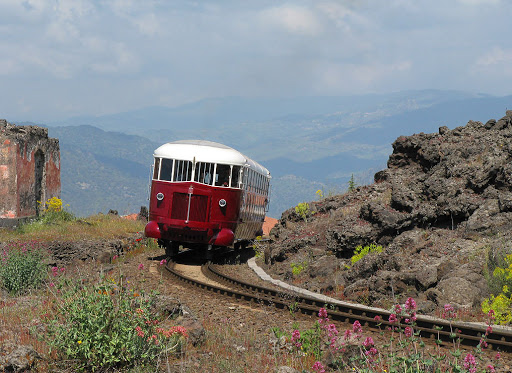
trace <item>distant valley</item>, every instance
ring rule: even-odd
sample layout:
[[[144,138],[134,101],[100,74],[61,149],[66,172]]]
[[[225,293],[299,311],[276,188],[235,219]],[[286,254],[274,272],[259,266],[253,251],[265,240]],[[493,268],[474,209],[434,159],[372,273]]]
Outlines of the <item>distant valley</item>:
[[[314,200],[317,189],[322,189],[324,194],[344,192],[352,173],[358,184],[372,183],[375,172],[386,167],[387,159],[392,150],[391,144],[399,136],[422,132],[434,132],[444,125],[452,128],[466,124],[470,120],[485,120],[502,116],[506,109],[512,107],[512,96],[500,97],[453,92],[427,90],[351,97],[321,97],[286,99],[254,99],[237,97],[205,100],[175,108],[154,107],[98,117],[79,117],[56,123],[47,123],[50,136],[60,138],[62,167],[62,198],[78,216],[116,209],[121,213],[137,212],[141,205],[147,204],[149,173],[153,150],[164,142],[195,138],[217,141],[233,147],[266,166],[273,176],[270,215],[279,219],[282,212],[300,202]]]

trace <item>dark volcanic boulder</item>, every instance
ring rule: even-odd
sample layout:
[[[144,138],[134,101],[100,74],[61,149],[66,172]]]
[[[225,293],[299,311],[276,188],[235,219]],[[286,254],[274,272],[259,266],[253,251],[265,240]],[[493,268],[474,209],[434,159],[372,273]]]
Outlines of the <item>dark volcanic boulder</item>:
[[[345,194],[310,203],[311,212],[307,222],[301,221],[292,208],[285,212],[273,234],[272,251],[276,260],[282,261],[281,269],[308,258],[309,278],[304,283],[322,289],[330,288],[317,283],[320,278],[337,277],[336,283],[343,284],[346,297],[353,300],[364,299],[374,304],[388,304],[391,298],[402,302],[409,296],[416,297],[423,312],[432,312],[433,308],[449,303],[462,307],[477,307],[490,292],[483,274],[489,247],[512,247],[512,113],[508,110],[503,118],[482,123],[473,121],[452,130],[442,127],[435,133],[399,137],[393,144],[393,152],[388,161],[388,168],[375,174],[375,184],[358,188]],[[365,246],[373,243],[383,245],[383,252],[376,254],[369,254],[352,266],[349,259],[357,246]],[[326,259],[334,262],[325,265]],[[336,254],[325,257],[327,252]],[[316,237],[312,241],[304,237]]]

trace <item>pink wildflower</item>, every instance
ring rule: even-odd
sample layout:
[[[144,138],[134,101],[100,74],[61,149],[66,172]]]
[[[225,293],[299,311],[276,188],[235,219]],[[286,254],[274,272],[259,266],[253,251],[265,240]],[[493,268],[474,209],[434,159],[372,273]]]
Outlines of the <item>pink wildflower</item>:
[[[347,340],[351,337],[352,333],[352,331],[348,329],[347,329],[344,334],[344,339]]]
[[[412,337],[413,333],[413,329],[409,326],[404,329],[404,335],[408,338]]]
[[[144,266],[141,262],[138,267],[139,270],[143,270],[144,268]]]
[[[315,362],[312,368],[315,371],[319,373],[325,373],[325,369],[321,362],[317,361],[318,362]]]
[[[499,352],[497,352],[495,356],[496,361],[497,360],[500,359],[501,356]]]
[[[301,336],[299,331],[298,330],[294,330],[292,333],[292,337],[291,342],[295,344],[296,347],[300,348],[301,344],[301,343],[297,342],[299,341]]]
[[[463,364],[465,369],[469,370],[470,373],[475,373],[476,371],[476,361],[474,356],[470,353],[468,353],[464,359],[464,364]]]
[[[367,351],[365,353],[366,356],[375,356],[378,352],[376,348],[374,347],[371,348]]]
[[[362,332],[362,327],[359,321],[357,319],[353,324],[353,331],[354,333],[358,333]]]
[[[318,313],[318,317],[323,318],[327,318],[327,312],[325,308],[320,308]]]
[[[486,330],[486,335],[491,334],[493,330],[491,325],[489,325]]]
[[[400,314],[402,311],[402,307],[398,304],[396,305],[395,306],[395,310],[396,314]]]
[[[167,261],[166,259],[162,259],[160,262],[160,265],[164,265],[168,262]]]
[[[134,329],[137,331],[137,335],[140,337],[144,337],[144,331],[140,328],[142,327],[138,326]]]
[[[405,304],[405,308],[407,311],[411,311],[415,309],[416,309],[416,304],[415,300],[411,297],[410,297],[406,300]]]
[[[113,256],[112,261],[116,260],[119,256],[117,254]]]
[[[373,337],[368,337],[362,342],[364,343],[362,343],[364,347],[368,348],[372,346],[374,346],[374,342],[372,338]]]
[[[496,371],[493,365],[489,364],[488,366],[487,364],[486,370],[491,373],[497,372]]]
[[[327,328],[327,330],[329,334],[329,336],[335,335],[336,337],[338,334],[338,332],[336,326],[334,324],[330,324]]]
[[[378,315],[377,314],[374,318],[374,319],[376,322],[380,322],[381,321],[381,317]]]
[[[390,323],[394,323],[398,320],[397,319],[395,314],[391,314],[389,317],[389,321]]]
[[[175,334],[177,333],[182,335],[183,337],[187,338],[188,336],[188,334],[186,330],[187,329],[182,326],[174,326],[169,329],[169,333],[170,335]]]
[[[65,272],[65,268],[63,266],[60,270],[61,272]]]
[[[481,339],[479,343],[479,344],[482,348],[486,348],[488,347],[488,343],[485,340]]]
[[[454,310],[453,306],[449,304],[445,304],[444,307],[444,311],[447,312],[453,312]]]
[[[489,309],[488,315],[491,320],[494,320],[495,318],[495,313],[493,309],[491,309],[490,311]]]
[[[52,282],[50,282],[49,285],[50,287],[54,287],[56,285]]]

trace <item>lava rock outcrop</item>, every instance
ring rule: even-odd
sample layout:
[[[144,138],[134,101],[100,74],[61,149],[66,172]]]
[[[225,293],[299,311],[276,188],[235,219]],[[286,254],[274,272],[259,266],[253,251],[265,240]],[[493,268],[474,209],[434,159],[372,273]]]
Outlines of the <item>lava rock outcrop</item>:
[[[311,203],[307,223],[291,209],[284,212],[278,224],[271,232],[272,240],[270,258],[272,263],[267,270],[285,278],[297,277],[297,281],[311,289],[381,306],[403,300],[410,295],[417,298],[423,312],[428,313],[447,302],[462,307],[477,307],[490,292],[485,277],[487,258],[512,246],[511,224],[512,220],[512,111],[507,111],[503,118],[484,123],[473,121],[452,130],[442,126],[438,133],[401,136],[393,144],[393,152],[389,158],[386,169],[375,174],[375,184],[356,188],[350,192]],[[375,243],[384,247],[381,253],[368,255],[353,265],[348,261],[357,246]],[[325,261],[324,257],[330,258],[330,275],[318,275],[317,261]],[[307,263],[302,274],[290,274],[294,263]]]

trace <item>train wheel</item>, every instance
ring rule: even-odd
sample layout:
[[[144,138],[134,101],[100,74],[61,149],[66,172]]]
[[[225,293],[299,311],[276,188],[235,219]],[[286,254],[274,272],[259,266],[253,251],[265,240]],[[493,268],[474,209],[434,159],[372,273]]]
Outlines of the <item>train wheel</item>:
[[[209,244],[206,249],[206,260],[211,261],[213,258],[213,245]]]
[[[171,258],[176,256],[179,252],[179,242],[171,241],[167,241],[165,246],[165,250],[166,256]]]

